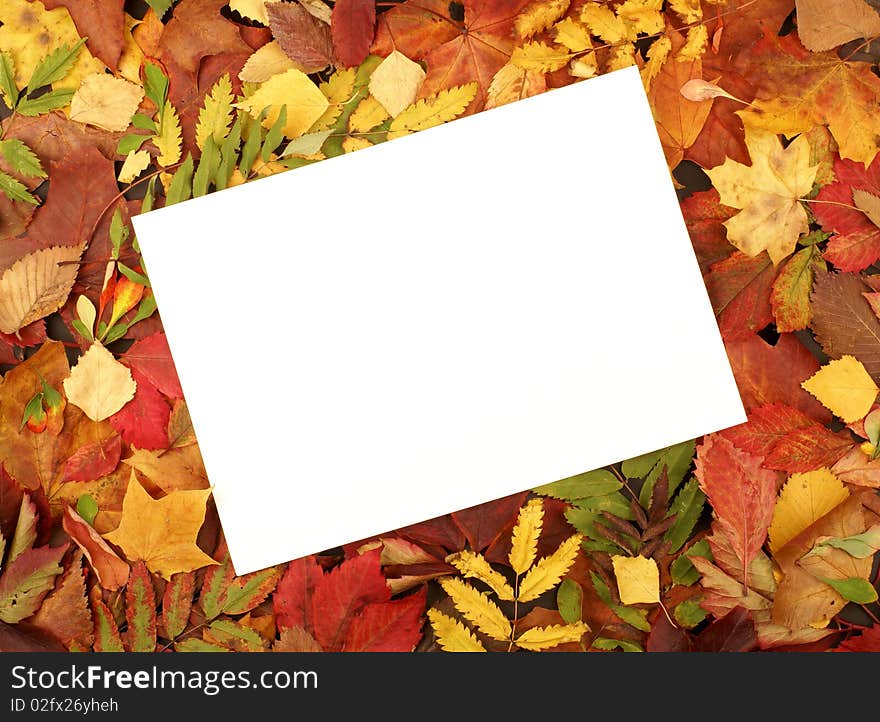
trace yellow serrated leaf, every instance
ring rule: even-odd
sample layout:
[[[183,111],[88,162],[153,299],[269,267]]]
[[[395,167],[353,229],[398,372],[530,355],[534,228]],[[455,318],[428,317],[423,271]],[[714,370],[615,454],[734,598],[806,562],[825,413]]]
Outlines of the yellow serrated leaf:
[[[852,423],[861,419],[868,414],[877,396],[878,387],[861,362],[852,356],[847,355],[822,367],[811,377],[800,385],[846,423]]]
[[[426,612],[438,644],[445,652],[486,652],[485,648],[475,636],[459,621],[433,608]]]
[[[557,646],[561,644],[578,642],[589,629],[588,625],[581,621],[563,625],[552,625],[544,627],[535,627],[526,631],[515,640],[515,644],[520,648],[532,651],[539,651]]]
[[[492,568],[488,561],[480,554],[465,550],[446,558],[446,562],[451,564],[466,578],[475,578],[489,586],[500,600],[509,601],[514,600],[514,590],[501,573]]]
[[[196,140],[198,148],[203,149],[208,137],[212,137],[215,143],[219,146],[227,134],[232,118],[232,109],[233,97],[231,81],[227,72],[215,84],[208,95],[204,99],[204,104],[199,113],[196,129]]]
[[[660,38],[652,44],[648,52],[648,59],[641,72],[644,85],[646,90],[650,90],[653,81],[657,76],[666,62],[672,50],[672,42],[668,35]]]
[[[70,376],[63,381],[63,387],[68,401],[78,407],[93,421],[100,422],[117,412],[133,398],[137,386],[128,368],[120,362],[99,342],[95,341],[71,370]]]
[[[266,0],[230,0],[229,5],[230,9],[237,12],[244,18],[258,22],[266,26],[270,25],[267,11],[265,5]]]
[[[555,22],[564,15],[570,4],[570,0],[533,0],[515,17],[514,26],[517,36],[522,39],[527,39],[548,28]]]
[[[593,47],[588,29],[582,24],[572,18],[567,17],[554,26],[555,38],[556,42],[573,52],[579,52],[590,49]]]
[[[144,95],[143,88],[126,80],[104,73],[96,73],[85,78],[71,100],[70,113],[71,120],[90,125],[112,132],[120,132],[126,130]]]
[[[365,138],[355,137],[348,136],[342,142],[342,148],[345,153],[349,153],[364,149],[372,146],[374,144]]]
[[[239,78],[242,82],[263,83],[273,76],[294,69],[305,70],[289,58],[283,51],[277,41],[273,41],[260,48],[249,57],[239,73]]]
[[[365,132],[373,128],[381,123],[389,117],[388,113],[379,101],[372,96],[368,96],[361,101],[350,116],[348,126],[349,131],[355,133]]]
[[[178,162],[181,156],[181,150],[182,138],[179,118],[176,110],[170,101],[166,101],[159,133],[154,139],[154,143],[160,151],[157,161],[160,166],[167,167]]]
[[[394,118],[414,102],[424,81],[426,74],[420,65],[401,53],[395,50],[384,59],[374,70],[369,80],[369,92],[387,111]]]
[[[282,132],[286,138],[295,138],[307,132],[329,107],[328,99],[306,74],[296,69],[291,69],[266,80],[251,96],[234,105],[250,113],[253,118],[258,118],[264,110],[269,109],[262,122],[264,127],[271,128],[277,120],[283,107],[287,107],[287,120]]]
[[[679,14],[686,23],[694,23],[702,19],[703,15],[700,0],[670,0],[669,4],[672,10]]]
[[[145,150],[129,151],[117,177],[119,182],[125,184],[131,183],[136,178],[149,166],[151,159],[149,152]]]
[[[552,72],[566,65],[572,57],[564,48],[550,46],[543,42],[530,42],[515,48],[511,56],[510,62],[514,65],[523,69],[545,73]]]
[[[512,532],[509,560],[511,566],[517,574],[521,574],[529,569],[534,562],[537,551],[537,546],[542,528],[544,510],[542,499],[536,498],[530,500],[520,509],[517,521]]]
[[[25,326],[54,312],[63,306],[76,278],[79,267],[76,263],[82,254],[82,248],[78,246],[56,246],[35,251],[19,259],[0,276],[0,333],[15,334]]]
[[[606,68],[608,72],[618,70],[635,65],[637,65],[634,49],[632,45],[627,44],[612,48],[610,56],[607,62]]]
[[[628,39],[628,32],[627,27],[623,20],[619,17],[608,7],[594,2],[584,4],[581,10],[580,19],[590,30],[591,34],[611,45]]]
[[[706,25],[697,25],[688,30],[686,42],[676,54],[676,60],[681,62],[698,60],[702,57],[708,48],[708,29]]]
[[[449,596],[457,610],[470,622],[482,632],[493,639],[501,641],[509,640],[512,630],[510,623],[498,606],[485,594],[458,578],[444,578],[439,580],[442,588]]]
[[[544,92],[546,88],[546,81],[543,73],[522,69],[508,62],[498,70],[487,90],[486,110]]]
[[[417,131],[430,128],[453,119],[465,111],[476,96],[478,84],[474,82],[450,88],[424,99],[418,101],[403,111],[395,118],[390,127],[387,138],[392,139]]]
[[[644,33],[650,35],[662,32],[664,28],[664,19],[661,11],[664,0],[627,0],[617,8],[617,13],[630,27],[630,37],[634,38],[639,33]]]
[[[655,561],[641,556],[631,557],[616,555],[611,557],[620,597],[622,604],[626,605],[642,603],[654,603],[659,602],[659,570]]]
[[[538,561],[528,572],[520,584],[518,600],[524,602],[534,600],[542,594],[556,586],[575,561],[583,537],[579,534],[575,534],[564,541],[554,553]]]
[[[840,480],[826,467],[810,472],[792,474],[778,496],[769,530],[769,539],[771,552],[775,553],[808,527],[831,511],[849,497],[849,493]]]
[[[353,97],[357,68],[348,68],[346,69],[338,70],[326,81],[320,84],[319,89],[329,103],[322,115],[316,120],[311,128],[312,132],[324,130],[332,126],[341,113],[344,105]]]

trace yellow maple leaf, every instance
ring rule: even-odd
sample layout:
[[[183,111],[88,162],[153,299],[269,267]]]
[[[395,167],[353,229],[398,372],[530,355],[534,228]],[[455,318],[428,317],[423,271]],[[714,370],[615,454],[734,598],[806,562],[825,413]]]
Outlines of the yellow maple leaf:
[[[397,116],[391,124],[387,135],[388,139],[397,138],[412,132],[430,128],[453,119],[465,111],[476,96],[478,85],[475,81],[467,84],[453,87],[421,100],[410,106]]]
[[[654,560],[640,556],[631,557],[616,555],[611,557],[620,597],[622,605],[659,602],[659,570]]]
[[[259,86],[254,93],[234,106],[247,111],[253,118],[258,118],[264,110],[268,111],[262,122],[265,128],[271,128],[278,119],[283,107],[287,109],[286,122],[282,131],[284,137],[295,138],[307,132],[315,122],[323,115],[329,104],[328,99],[306,74],[294,68],[273,76]]]
[[[158,500],[154,500],[141,485],[132,470],[123,502],[120,524],[115,530],[104,535],[106,540],[121,548],[129,561],[143,560],[150,571],[158,573],[167,580],[175,573],[187,572],[218,563],[196,546],[195,540],[204,521],[207,500],[211,490],[185,491],[175,491]]]
[[[470,630],[457,620],[433,608],[426,612],[439,645],[445,652],[486,652],[485,648]]]
[[[483,593],[460,579],[452,577],[440,579],[440,585],[451,599],[457,611],[482,632],[493,639],[500,641],[509,640],[512,632],[511,624],[500,608]]]
[[[514,21],[514,26],[517,36],[522,39],[527,39],[548,28],[561,17],[567,11],[571,0],[533,0],[518,14]]]
[[[118,412],[134,395],[137,386],[128,368],[118,361],[100,342],[96,341],[90,347],[80,358],[63,384],[68,401],[81,409],[93,421],[99,422]]]
[[[424,81],[426,74],[422,67],[395,49],[374,69],[369,82],[369,92],[387,111],[392,117],[396,117],[406,108],[415,102],[418,92]]]
[[[96,73],[85,78],[71,100],[70,111],[71,120],[98,127],[111,132],[118,132],[126,130],[144,95],[143,88],[127,80],[104,73]]]
[[[509,61],[514,65],[522,69],[545,73],[552,72],[561,68],[569,62],[571,55],[566,49],[550,46],[543,42],[530,42],[515,48]]]
[[[811,377],[802,383],[802,387],[814,396],[837,416],[847,423],[852,423],[861,419],[870,411],[878,392],[878,387],[861,362],[852,356],[846,355],[822,367]]]
[[[231,81],[228,74],[224,74],[214,85],[209,94],[205,96],[203,107],[200,109],[196,129],[196,141],[199,148],[203,150],[206,140],[211,137],[217,145],[221,144],[227,133],[232,119],[232,108],[233,98]]]
[[[12,334],[18,332],[21,328],[58,310],[64,303],[77,276],[78,268],[77,261],[82,253],[82,248],[77,246],[57,246],[35,251],[18,260],[0,276],[0,332]]]
[[[451,564],[466,578],[475,578],[483,582],[493,590],[500,600],[510,601],[514,600],[514,590],[501,573],[492,568],[488,561],[481,554],[465,550],[449,556],[446,561]]]
[[[793,252],[800,236],[809,230],[808,216],[799,199],[810,192],[819,166],[810,165],[811,148],[806,137],[800,136],[785,149],[776,134],[746,126],[745,137],[752,163],[750,167],[728,158],[725,163],[707,172],[723,203],[741,211],[724,224],[731,243],[752,258],[766,249],[775,265]]]
[[[780,492],[774,510],[773,517],[769,530],[770,549],[774,554],[792,539],[848,498],[849,493],[840,480],[826,467],[809,472],[792,474]]]
[[[162,167],[168,167],[178,162],[181,156],[182,137],[179,117],[176,110],[170,101],[166,101],[161,117],[159,133],[153,140],[160,152],[157,161]]]
[[[517,521],[512,532],[509,560],[511,566],[517,574],[521,574],[529,569],[534,562],[537,551],[537,545],[541,532],[544,512],[542,499],[535,498],[530,500],[520,509]]]
[[[260,83],[264,82],[273,76],[294,68],[304,71],[304,69],[288,57],[283,51],[277,41],[273,40],[260,48],[249,57],[239,73],[239,79],[243,82],[249,82]]]
[[[564,541],[552,555],[543,558],[530,569],[520,584],[518,600],[524,602],[533,600],[559,583],[563,575],[570,569],[576,558],[583,537],[579,534],[575,534]]]
[[[526,631],[516,638],[515,643],[520,648],[532,651],[539,651],[557,646],[561,644],[578,642],[585,633],[591,628],[581,620],[570,624],[558,625],[551,625],[544,627],[535,627]]]

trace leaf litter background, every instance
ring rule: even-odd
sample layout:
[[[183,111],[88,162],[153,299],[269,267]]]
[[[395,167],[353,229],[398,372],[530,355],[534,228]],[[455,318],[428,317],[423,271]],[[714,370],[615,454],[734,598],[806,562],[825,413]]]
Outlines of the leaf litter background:
[[[880,374],[880,159],[879,3],[874,0],[606,0],[406,0],[402,2],[217,0],[5,0],[0,9],[0,92],[3,98],[0,175],[0,650],[253,651],[288,650],[563,651],[718,650],[880,650],[875,553],[880,547],[880,407],[875,404]],[[346,153],[631,64],[638,64],[750,422],[741,426],[283,566],[236,578],[230,564],[187,411],[129,220],[136,213]],[[602,173],[602,168],[565,168],[565,145],[602,140],[579,137],[577,117],[543,132],[563,174]],[[249,340],[246,329],[230,329],[223,354],[233,373],[246,373]],[[547,208],[547,233],[554,233],[551,177],[528,190]],[[426,218],[440,207],[454,212],[454,187],[447,198],[425,198]],[[638,208],[638,194],[622,187],[620,206]],[[393,212],[393,190],[384,189],[383,212]],[[259,403],[277,403],[277,391],[267,387]],[[688,353],[683,349],[646,349],[646,353]],[[619,434],[639,434],[637,419]]]

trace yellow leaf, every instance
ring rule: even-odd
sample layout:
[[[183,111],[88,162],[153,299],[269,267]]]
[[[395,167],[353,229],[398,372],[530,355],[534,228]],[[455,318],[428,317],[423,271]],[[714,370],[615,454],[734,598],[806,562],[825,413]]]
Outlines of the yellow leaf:
[[[157,161],[160,166],[167,167],[178,162],[180,158],[182,141],[180,124],[177,112],[170,101],[166,101],[163,113],[159,134],[154,138],[154,142],[160,152]]]
[[[536,34],[548,28],[565,14],[570,4],[570,0],[533,0],[515,17],[514,26],[518,38],[525,39],[530,38]]]
[[[123,33],[124,42],[123,49],[117,64],[118,71],[119,75],[132,82],[136,83],[140,83],[139,71],[145,56],[143,51],[134,38],[132,32],[135,27],[141,22],[125,12],[125,25]]]
[[[612,48],[610,57],[606,62],[606,71],[609,72],[632,66],[637,64],[634,47],[628,44],[617,46]]]
[[[64,380],[63,385],[68,401],[81,409],[93,421],[99,422],[118,412],[134,395],[137,386],[128,368],[118,361],[100,342],[96,341],[90,347],[80,358],[77,364],[71,370],[70,376]]]
[[[192,491],[176,491],[158,500],[154,500],[143,488],[132,471],[122,505],[121,521],[117,529],[103,536],[106,540],[121,548],[129,561],[143,560],[150,571],[157,573],[167,580],[175,573],[192,571],[210,565],[217,565],[216,561],[199,549],[195,541],[204,520],[210,490]]]
[[[395,50],[384,59],[374,70],[369,80],[369,92],[388,112],[394,118],[415,101],[426,75],[421,66],[401,53]]]
[[[670,0],[670,8],[679,14],[686,23],[694,23],[702,19],[703,15],[701,7],[700,0]]]
[[[199,113],[196,129],[196,141],[199,148],[203,149],[208,137],[212,137],[215,143],[219,146],[225,137],[232,119],[232,108],[233,98],[231,81],[228,74],[224,74],[215,84],[208,95],[204,99],[204,104]]]
[[[230,0],[229,5],[230,9],[237,12],[244,18],[258,22],[265,26],[269,26],[269,20],[265,4],[266,0]]]
[[[810,393],[835,414],[848,424],[862,419],[869,412],[878,392],[877,386],[861,362],[852,356],[847,355],[822,367],[811,377],[802,383],[802,387]]]
[[[585,4],[581,10],[580,19],[590,30],[592,34],[609,44],[614,44],[628,39],[628,31],[626,25],[621,18],[615,15],[613,11],[606,6],[591,2]]]
[[[855,206],[864,213],[873,224],[880,227],[880,197],[863,189],[853,189],[852,195]]]
[[[589,629],[588,625],[581,621],[563,625],[552,625],[544,627],[533,627],[522,634],[515,640],[515,644],[520,648],[532,651],[539,651],[557,646],[561,644],[578,642]]]
[[[465,550],[446,558],[447,563],[451,564],[466,578],[476,578],[489,586],[500,600],[510,601],[514,600],[514,590],[501,573],[492,568],[488,561],[480,554]]]
[[[810,472],[792,474],[780,493],[774,509],[772,521],[769,530],[770,549],[774,554],[799,534],[848,498],[849,493],[840,480],[826,467]]]
[[[365,138],[355,137],[346,137],[342,142],[342,148],[345,153],[350,153],[370,147],[374,144]]]
[[[130,456],[122,460],[123,463],[136,470],[163,492],[202,490],[208,488],[207,475],[197,443],[183,447],[159,450],[161,451],[133,448]]]
[[[95,126],[111,132],[118,132],[126,130],[144,95],[143,88],[126,80],[104,73],[96,73],[85,78],[71,100],[70,117],[74,121]]]
[[[659,602],[659,571],[655,560],[640,556],[632,557],[617,555],[611,557],[620,597],[622,605]]]
[[[379,101],[372,96],[368,96],[361,101],[350,116],[348,127],[349,131],[353,133],[360,133],[365,132],[377,126],[389,117],[388,113]]]
[[[510,62],[516,66],[528,70],[546,73],[555,71],[567,64],[572,56],[565,49],[550,46],[543,42],[529,42],[522,46],[515,48],[511,56]]]
[[[439,580],[444,591],[448,594],[456,608],[462,615],[482,632],[493,639],[501,641],[508,640],[512,631],[510,623],[504,615],[500,608],[483,593],[458,578],[445,578]]]
[[[263,126],[270,129],[277,120],[283,107],[287,107],[287,120],[282,132],[285,137],[294,138],[304,134],[326,110],[329,104],[327,99],[309,77],[299,70],[291,69],[283,73],[273,76],[266,81],[250,96],[234,106],[245,110],[257,119],[265,108],[269,110],[263,121]]]
[[[522,602],[531,601],[558,584],[565,573],[570,569],[576,558],[582,539],[581,534],[575,534],[564,541],[553,554],[538,561],[528,572],[520,584],[518,600]]]
[[[417,131],[433,127],[453,119],[465,111],[476,96],[478,84],[474,82],[443,90],[436,94],[424,99],[420,100],[406,109],[395,118],[390,127],[387,138],[392,139]]]
[[[574,52],[579,52],[590,49],[593,47],[588,29],[582,24],[572,18],[568,17],[563,20],[554,26],[555,36],[556,42]]]
[[[643,82],[645,86],[646,90],[650,90],[653,82],[666,62],[672,50],[672,40],[667,36],[663,36],[653,43],[648,52],[648,60],[641,72]]]
[[[746,126],[745,137],[752,163],[749,167],[728,158],[723,165],[706,171],[724,204],[742,210],[724,224],[731,243],[748,255],[754,257],[766,249],[775,265],[792,253],[801,234],[809,230],[808,215],[799,200],[811,190],[818,168],[809,164],[811,151],[807,137],[801,136],[784,149],[776,134]]]
[[[590,78],[595,76],[598,71],[598,64],[594,53],[590,53],[585,56],[574,58],[571,62],[569,68],[569,72],[573,77],[584,78]]]
[[[546,88],[546,82],[543,73],[522,69],[508,62],[498,70],[491,82],[487,91],[486,109],[496,107],[544,92]]]
[[[459,621],[433,608],[426,612],[440,648],[448,652],[485,652],[486,650],[476,637]]]
[[[331,127],[342,112],[343,105],[351,99],[354,93],[354,85],[357,71],[356,67],[338,70],[330,76],[328,80],[320,84],[319,89],[327,100],[329,104],[320,117],[316,120],[311,128],[313,132],[327,129]]]
[[[664,19],[660,11],[664,0],[627,0],[617,8],[617,13],[620,18],[624,19],[631,28],[630,37],[634,38],[639,32],[651,35],[662,32],[664,28]]]
[[[534,562],[537,550],[537,545],[541,532],[544,512],[542,499],[537,498],[529,500],[519,511],[517,522],[512,531],[511,548],[509,555],[510,565],[517,574],[521,574],[529,569]]]
[[[19,88],[26,86],[39,62],[50,53],[65,45],[72,46],[80,40],[80,36],[66,8],[60,7],[47,11],[41,1],[29,2],[25,0],[1,0],[0,5],[0,49],[10,54],[14,61],[16,73],[15,80]],[[65,88],[76,89],[85,76],[104,70],[104,65],[90,54],[86,47],[82,47],[69,73],[64,78],[52,84],[54,88]]]
[[[700,59],[706,51],[708,47],[708,29],[706,25],[697,25],[688,30],[686,42],[676,54],[676,60],[681,62],[688,61],[694,61]]]
[[[239,73],[239,79],[243,82],[263,83],[273,76],[295,68],[300,70],[304,70],[284,53],[277,41],[273,41],[263,46],[250,56]]]
[[[16,333],[25,326],[54,312],[64,305],[78,272],[77,262],[82,252],[81,247],[65,246],[55,246],[30,253],[17,261],[0,276],[0,333]]]
[[[138,176],[149,166],[151,159],[149,152],[145,150],[129,151],[117,177],[119,182],[125,184],[131,183]]]

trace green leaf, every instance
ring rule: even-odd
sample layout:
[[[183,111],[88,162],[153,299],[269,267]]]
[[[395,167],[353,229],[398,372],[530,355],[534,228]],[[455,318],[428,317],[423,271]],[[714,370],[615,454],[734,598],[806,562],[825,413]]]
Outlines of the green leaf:
[[[533,489],[536,493],[567,501],[572,501],[589,497],[605,496],[619,490],[623,486],[613,473],[605,469],[598,469],[537,487]]]
[[[242,651],[261,651],[265,648],[265,644],[261,636],[256,631],[229,619],[220,619],[210,625],[210,635],[220,643],[227,645],[234,649],[242,649]]]
[[[226,592],[234,576],[228,552],[219,561],[218,565],[210,567],[205,574],[199,598],[199,605],[208,620],[212,620],[222,613],[226,602]]]
[[[161,626],[165,637],[172,640],[179,636],[184,630],[189,620],[192,607],[195,582],[195,578],[192,572],[174,574],[166,586],[162,601]]]
[[[95,517],[99,510],[96,500],[90,494],[83,494],[78,498],[76,508],[77,513],[90,525],[92,525]]]
[[[174,0],[146,0],[147,5],[151,8],[160,20],[161,20],[165,13],[170,9],[174,2]]]
[[[147,183],[144,199],[142,200],[141,213],[145,213],[150,211],[153,209],[155,198],[155,192],[156,176],[154,175]],[[140,253],[136,238],[133,241],[133,246],[136,252]]]
[[[323,146],[324,152],[327,158],[338,156],[344,154],[343,141],[347,134],[348,123],[351,115],[359,104],[369,93],[368,87],[371,75],[377,66],[382,62],[382,58],[374,55],[369,55],[358,68],[355,79],[352,97],[342,107],[342,111],[332,127],[332,133]]]
[[[596,531],[594,523],[599,516],[599,512],[577,507],[573,507],[565,511],[565,519],[589,540],[582,543],[582,547],[588,551],[606,551],[610,553],[618,553],[622,551],[619,546],[607,540]]]
[[[820,231],[814,231],[803,236],[798,240],[798,244],[805,247],[823,242],[829,238],[833,234]]]
[[[594,589],[602,602],[608,606],[613,605],[613,600],[611,594],[610,589],[603,579],[597,574],[591,571],[590,574]]]
[[[18,114],[30,117],[37,116],[65,106],[69,104],[75,92],[70,89],[60,89],[51,91],[33,99],[27,98],[22,100],[17,107],[16,111]]]
[[[94,651],[99,652],[124,652],[123,643],[115,620],[108,608],[102,601],[98,600],[93,602],[94,632],[95,636]]]
[[[117,266],[120,272],[127,278],[134,283],[142,285],[146,287],[150,287],[150,282],[147,276],[144,275],[135,271],[123,263],[118,261]]]
[[[47,174],[42,167],[38,157],[25,143],[16,138],[0,141],[0,153],[11,166],[14,172],[27,176],[45,178]]]
[[[164,109],[167,98],[168,86],[168,79],[158,65],[147,61],[144,66],[144,89],[147,96],[156,106],[161,114]]]
[[[133,326],[137,323],[151,316],[157,308],[155,298],[151,293],[149,296],[145,296],[140,303],[136,314],[131,321],[129,325],[129,328]]]
[[[41,415],[44,415],[42,404],[43,400],[43,394],[41,390],[35,394],[28,402],[25,406],[21,423],[19,429],[20,432],[32,417],[40,418]]]
[[[276,150],[283,140],[283,129],[287,122],[287,105],[282,106],[278,117],[267,133],[265,140],[262,146],[261,155],[263,162],[268,162],[272,153]]]
[[[624,475],[628,478],[645,480],[640,493],[640,502],[645,508],[649,507],[654,484],[665,466],[667,470],[670,500],[674,491],[683,480],[691,464],[694,455],[696,443],[694,439],[646,454],[623,462],[621,467]]]
[[[117,208],[114,213],[111,219],[109,234],[112,246],[112,256],[113,260],[118,260],[120,253],[122,244],[129,238],[129,230],[122,217],[121,211]]]
[[[225,594],[225,599],[222,609],[223,613],[233,615],[243,614],[250,611],[263,602],[274,590],[280,577],[280,571],[276,568],[269,568],[240,577],[234,578],[227,587]]]
[[[102,339],[103,344],[107,345],[123,337],[131,325],[124,323],[117,323],[108,330],[106,334]]]
[[[130,152],[138,150],[149,138],[147,136],[136,134],[129,134],[122,137],[119,141],[117,145],[116,151],[118,155],[128,155]]]
[[[878,600],[878,595],[876,590],[867,580],[859,578],[851,578],[839,580],[817,577],[824,583],[836,590],[845,600],[859,604],[869,604]]]
[[[166,198],[166,206],[172,205],[190,198],[192,190],[193,164],[192,156],[188,154],[186,159],[175,173],[170,184]]]
[[[125,594],[126,604],[127,633],[130,650],[134,652],[155,652],[157,631],[156,626],[156,603],[154,590],[151,577],[144,562],[140,560],[132,566]]]
[[[28,192],[27,187],[15,178],[0,170],[0,191],[12,201],[20,201],[36,205],[39,203],[38,199]]]
[[[46,382],[44,378],[40,375],[44,403],[47,409],[59,409],[63,401],[63,397],[59,392]]]
[[[647,619],[648,610],[621,605],[614,605],[610,608],[621,620],[642,631],[650,632],[651,626]]]
[[[700,605],[699,598],[684,600],[676,606],[673,613],[674,618],[679,625],[687,629],[692,629],[701,623],[707,617],[707,612]]]
[[[214,177],[214,183],[217,190],[221,190],[226,188],[235,168],[241,141],[241,131],[242,127],[241,120],[237,118],[229,133],[222,143],[220,150],[221,159]]]
[[[670,552],[675,553],[686,543],[702,513],[706,499],[696,479],[691,479],[680,490],[670,506],[670,514],[676,514],[675,520],[663,537],[670,545]]]
[[[193,197],[199,197],[206,194],[210,183],[216,172],[220,160],[219,151],[213,137],[208,136],[205,140],[198,166],[193,179]]]
[[[625,652],[644,652],[643,648],[637,643],[627,640],[621,640],[602,637],[598,637],[593,640],[592,647],[601,650],[610,651],[618,648]]]
[[[175,651],[184,653],[189,652],[230,652],[230,649],[196,638],[189,638],[175,644]]]
[[[10,109],[14,109],[19,99],[19,93],[15,81],[15,68],[13,58],[6,52],[0,52],[0,90],[6,97]]]
[[[149,116],[141,113],[137,113],[132,116],[131,123],[133,127],[144,130],[150,131],[154,133],[158,132],[157,126],[154,120]]]
[[[88,38],[84,37],[72,46],[63,45],[47,55],[36,67],[27,85],[27,93],[31,93],[42,87],[63,79],[68,73],[75,62],[82,47]]]
[[[242,150],[240,164],[239,166],[245,178],[249,178],[251,169],[259,151],[262,140],[262,127],[258,121],[248,118],[247,123],[247,137]]]
[[[840,549],[844,551],[852,557],[861,559],[869,557],[876,553],[880,548],[880,525],[875,525],[866,531],[858,535],[843,537],[831,537],[818,542],[815,547],[821,547],[825,546]],[[816,550],[812,550],[811,555]]]
[[[332,128],[327,130],[304,135],[291,141],[286,147],[282,153],[282,157],[294,155],[312,155],[319,152],[324,143],[333,131]]]
[[[570,624],[582,619],[583,590],[579,583],[571,579],[564,579],[561,583],[557,590],[557,607],[560,614],[565,622]]]
[[[79,319],[73,319],[71,323],[76,330],[83,338],[93,341],[94,339],[93,335],[91,330],[87,328],[85,324]]]
[[[590,497],[577,500],[572,502],[576,507],[587,510],[598,512],[608,512],[623,519],[632,520],[636,517],[626,498],[621,492],[616,492],[606,496]]]
[[[685,586],[690,586],[699,580],[700,574],[690,560],[690,557],[697,556],[712,560],[713,558],[709,545],[706,539],[702,539],[692,545],[683,553],[676,558],[671,565],[670,569],[673,582]]]

